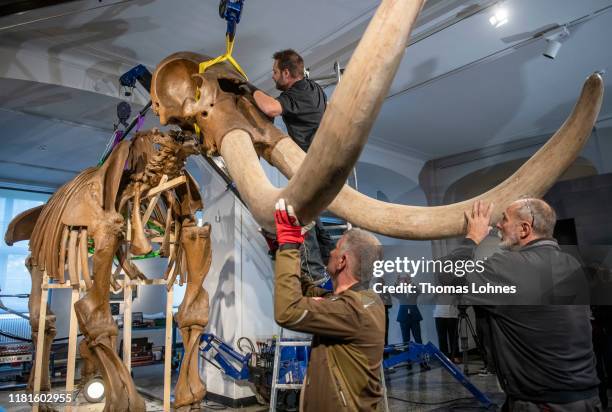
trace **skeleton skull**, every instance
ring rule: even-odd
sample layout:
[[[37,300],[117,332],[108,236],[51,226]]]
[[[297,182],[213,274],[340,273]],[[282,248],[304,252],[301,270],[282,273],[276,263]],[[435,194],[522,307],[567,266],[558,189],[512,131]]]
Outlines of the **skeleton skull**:
[[[214,65],[206,70],[203,74],[198,74],[199,63],[211,59],[207,56],[188,52],[179,52],[168,57],[159,64],[153,76],[151,93],[153,110],[159,117],[162,124],[175,124],[185,129],[192,129],[196,123],[202,132],[205,151],[209,155],[218,155],[223,139],[231,130],[240,129],[247,131],[255,130],[253,142],[260,155],[284,137],[256,107],[250,96],[245,96],[238,87],[246,81],[231,65],[225,62]]]

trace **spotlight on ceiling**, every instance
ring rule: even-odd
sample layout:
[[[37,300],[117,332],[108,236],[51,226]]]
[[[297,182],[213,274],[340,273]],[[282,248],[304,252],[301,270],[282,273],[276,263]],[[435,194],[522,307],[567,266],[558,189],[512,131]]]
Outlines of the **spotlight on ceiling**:
[[[496,6],[494,9],[493,14],[489,19],[490,24],[496,28],[500,27],[508,22],[508,12],[506,8],[502,6]]]
[[[543,52],[543,56],[551,59],[555,59],[562,45],[562,41],[568,37],[570,33],[566,26],[561,26],[544,34],[544,38],[546,39],[547,43],[545,51]]]
[[[85,385],[84,390],[84,395],[87,401],[91,403],[99,403],[104,399],[105,395],[105,388],[103,380],[97,377],[92,379]]]

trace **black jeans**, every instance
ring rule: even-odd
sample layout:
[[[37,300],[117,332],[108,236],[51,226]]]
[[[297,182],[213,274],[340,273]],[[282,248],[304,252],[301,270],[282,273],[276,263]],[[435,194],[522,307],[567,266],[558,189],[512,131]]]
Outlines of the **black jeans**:
[[[308,231],[301,249],[301,271],[309,275],[315,282],[322,279],[326,276],[326,265],[331,251],[330,244],[333,249],[333,242],[318,218],[315,225]]]
[[[597,396],[584,400],[561,404],[549,403],[537,403],[519,400],[508,397],[502,408],[502,412],[602,412],[604,410],[598,397]]]
[[[405,343],[410,341],[410,337],[411,333],[413,338],[416,343],[422,344],[420,321],[412,321],[408,322],[399,322],[402,335],[403,342]]]
[[[384,343],[386,347],[388,344],[389,321],[389,314],[391,306],[392,305],[385,305],[385,336]]]
[[[435,320],[439,343],[439,348],[447,357],[451,358],[458,357],[459,353],[458,342],[458,318],[442,318],[436,317]]]
[[[484,366],[490,373],[495,373],[495,365],[492,354],[491,341],[491,329],[487,312],[477,306],[474,306],[476,328],[477,336],[481,343],[481,349],[485,352],[481,354],[484,361]]]

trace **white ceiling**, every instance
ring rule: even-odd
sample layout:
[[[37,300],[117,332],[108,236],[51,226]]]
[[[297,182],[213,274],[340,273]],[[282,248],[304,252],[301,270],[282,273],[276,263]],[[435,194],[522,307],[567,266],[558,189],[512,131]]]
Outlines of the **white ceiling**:
[[[547,42],[543,39],[526,42],[534,33],[556,24],[565,24],[601,8],[612,5],[610,1],[539,1],[508,1],[507,6],[512,14],[509,23],[496,30],[488,22],[489,13],[480,13],[409,48],[398,75],[373,131],[374,136],[397,146],[404,146],[420,151],[427,158],[435,158],[512,140],[555,131],[569,114],[580,92],[583,81],[593,72],[612,68],[612,50],[609,46],[609,40],[612,36],[612,10],[570,29],[571,35],[564,43],[555,60],[542,57]],[[599,119],[608,118],[612,113],[612,100],[607,93]],[[609,90],[612,82],[608,74],[604,79]]]
[[[409,48],[373,130],[370,142],[425,159],[435,158],[556,130],[569,112],[587,74],[611,66],[612,11],[602,13],[574,27],[555,61],[541,57],[545,40],[531,40],[535,34],[556,25],[570,23],[612,5],[612,0],[507,0],[504,5],[510,12],[509,23],[496,30],[488,22],[492,0],[440,0],[428,2],[413,36],[419,40]],[[26,182],[45,177],[48,185],[58,185],[72,172],[96,162],[112,128],[119,97],[107,90],[96,94],[97,87],[67,88],[68,79],[56,76],[58,84],[39,83],[36,74],[37,67],[24,67],[26,49],[54,61],[87,62],[87,74],[96,69],[119,72],[140,63],[153,69],[158,61],[177,50],[191,50],[215,56],[223,51],[225,24],[217,15],[218,0],[117,0],[113,1],[81,0],[0,19],[0,48],[14,50],[12,58],[0,60],[0,122],[6,149],[0,155],[0,181],[19,177]],[[331,74],[333,61],[338,60],[344,65],[378,2],[372,0],[298,1],[246,0],[234,54],[252,80],[261,87],[270,90],[271,53],[290,46],[301,52],[314,75]],[[16,68],[30,73],[29,81],[8,79]],[[606,96],[600,118],[605,119],[612,115],[612,101]],[[42,172],[44,168],[66,170],[65,175]],[[33,166],[17,174],[17,163]],[[479,7],[486,9],[470,16]],[[46,149],[35,149],[44,142]],[[61,69],[49,66],[51,72]]]

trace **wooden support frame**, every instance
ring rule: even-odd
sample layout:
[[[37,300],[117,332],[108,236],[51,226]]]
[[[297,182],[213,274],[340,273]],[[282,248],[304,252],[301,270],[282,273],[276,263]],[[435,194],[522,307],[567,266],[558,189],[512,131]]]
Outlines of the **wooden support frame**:
[[[46,324],[46,317],[48,297],[48,290],[44,287],[48,282],[49,279],[46,270],[43,274],[43,286],[40,301],[40,305],[38,327],[38,333],[36,347],[35,361],[34,374],[35,372],[33,393],[36,394],[40,393],[42,374],[42,368],[44,339],[45,335],[44,333]],[[39,403],[34,401],[32,410],[35,412],[39,412]]]
[[[132,304],[131,299],[133,286],[167,286],[168,282],[164,279],[141,279],[133,280],[126,277],[123,281],[124,289],[124,309],[123,314],[124,318],[123,327],[123,362],[129,372],[131,368]],[[163,408],[164,412],[170,412],[171,398],[171,381],[173,318],[173,284],[168,289],[166,307],[166,315],[165,336],[164,341],[165,345],[164,350],[164,379]]]
[[[76,365],[76,349],[78,326],[74,304],[80,299],[80,290],[85,288],[85,282],[81,280],[76,288],[72,286],[70,280],[65,281],[65,283],[51,283],[46,271],[43,274],[41,299],[40,304],[39,321],[34,372],[34,383],[33,394],[40,393],[42,374],[42,363],[44,340],[44,332],[46,325],[46,317],[49,289],[72,289],[71,295],[69,331],[66,383],[66,393],[72,393],[74,390],[74,381]],[[39,402],[34,402],[32,411],[38,412],[39,408]],[[72,404],[67,404],[65,410],[72,411]]]
[[[66,384],[66,392],[71,394],[74,390],[74,382],[76,366],[76,361],[78,325],[74,304],[80,299],[80,291],[86,288],[85,282],[81,280],[78,285],[72,286],[70,280],[65,280],[65,283],[51,283],[46,270],[43,275],[38,326],[37,347],[34,369],[34,394],[40,393],[42,374],[43,351],[46,322],[48,295],[50,289],[71,289],[70,317]],[[133,280],[126,277],[123,281],[124,287],[124,330],[123,335],[124,343],[123,350],[125,367],[131,371],[131,360],[132,286],[168,286],[168,282],[164,279],[141,279]],[[173,322],[173,284],[168,289],[166,307],[165,343],[164,360],[164,389],[163,408],[164,412],[170,412],[171,377]],[[32,403],[32,411],[39,412],[39,402]],[[66,405],[65,411],[72,411],[75,405]]]
[[[164,387],[163,408],[164,412],[169,412],[170,410],[171,373],[172,347],[172,334],[173,312],[172,305],[173,307],[173,283],[167,292],[166,313],[166,327],[165,340],[164,363]]]
[[[76,363],[77,341],[78,324],[76,316],[75,304],[80,298],[80,287],[72,287],[71,295],[70,314],[70,319],[68,347],[67,369],[66,380],[66,393],[73,393],[74,387],[74,382]],[[72,411],[72,406],[67,404],[66,411]]]
[[[131,351],[132,329],[132,283],[128,279],[124,279],[124,286],[123,290],[124,298],[123,325],[123,362],[128,371],[131,372]]]

